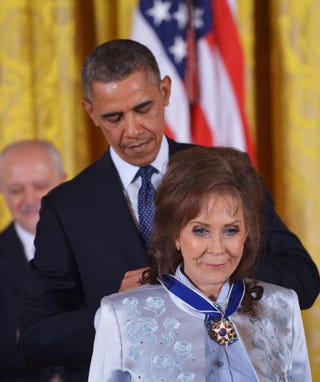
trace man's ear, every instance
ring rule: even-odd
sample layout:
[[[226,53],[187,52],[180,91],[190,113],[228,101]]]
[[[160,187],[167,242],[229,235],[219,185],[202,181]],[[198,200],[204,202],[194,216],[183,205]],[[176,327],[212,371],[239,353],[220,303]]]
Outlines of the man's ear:
[[[81,102],[84,109],[92,120],[95,125],[99,127],[99,125],[95,118],[95,116],[93,110],[92,104],[88,101],[84,99]]]
[[[163,95],[164,105],[167,106],[169,105],[169,101],[171,93],[171,79],[167,74],[161,81],[160,85],[160,89]]]

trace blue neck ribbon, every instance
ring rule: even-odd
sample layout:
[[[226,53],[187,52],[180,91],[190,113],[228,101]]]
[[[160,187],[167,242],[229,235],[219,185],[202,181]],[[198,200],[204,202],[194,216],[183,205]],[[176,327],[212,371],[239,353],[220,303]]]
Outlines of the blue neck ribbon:
[[[222,313],[224,317],[227,318],[237,310],[243,298],[245,291],[245,284],[243,280],[236,280],[232,285],[229,294],[228,304],[224,314],[223,314],[222,309],[217,303],[213,303],[213,307],[208,301],[191,289],[178,280],[177,278],[171,275],[167,274],[161,274],[160,279],[165,288],[192,307],[204,314],[217,319],[222,318]]]

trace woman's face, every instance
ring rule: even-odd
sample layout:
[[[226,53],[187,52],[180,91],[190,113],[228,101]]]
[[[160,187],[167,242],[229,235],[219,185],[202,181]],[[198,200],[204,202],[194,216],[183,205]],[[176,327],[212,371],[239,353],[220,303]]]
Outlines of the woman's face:
[[[180,250],[184,261],[184,273],[197,288],[203,292],[206,296],[216,299],[224,282],[233,274],[240,262],[247,233],[243,212],[238,200],[231,196],[211,195],[204,203],[199,215],[190,221],[181,231],[175,242],[178,250]]]

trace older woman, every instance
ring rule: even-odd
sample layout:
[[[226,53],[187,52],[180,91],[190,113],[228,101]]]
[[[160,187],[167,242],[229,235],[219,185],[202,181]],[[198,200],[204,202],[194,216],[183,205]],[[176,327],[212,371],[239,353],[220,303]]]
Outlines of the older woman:
[[[103,298],[95,319],[96,335],[89,377],[89,382],[116,381],[188,382],[211,381],[312,381],[305,338],[297,297],[294,291],[252,279],[252,269],[257,261],[262,223],[263,196],[259,176],[252,167],[246,154],[231,148],[209,148],[199,147],[178,153],[170,162],[168,170],[157,191],[155,202],[157,208],[152,246],[154,254],[152,268],[144,275],[143,286],[134,290],[109,296]]]

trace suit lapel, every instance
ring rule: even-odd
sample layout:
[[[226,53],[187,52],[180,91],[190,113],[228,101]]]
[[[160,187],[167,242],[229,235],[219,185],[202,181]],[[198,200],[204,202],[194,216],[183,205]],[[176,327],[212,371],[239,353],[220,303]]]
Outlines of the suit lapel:
[[[112,161],[108,150],[103,157],[98,161],[94,172],[92,172],[91,180],[91,184],[94,189],[96,211],[99,213],[99,220],[100,229],[108,229],[108,237],[112,237],[116,240],[119,250],[117,255],[128,253],[134,254],[134,256],[130,256],[130,260],[126,259],[126,264],[131,264],[131,266],[143,266],[146,262],[146,257],[145,252],[140,235],[125,195],[120,178]],[[112,242],[108,241],[107,247],[111,246]]]
[[[123,276],[124,272],[146,266],[148,263],[148,258],[139,232],[127,202],[120,178],[114,165],[108,150],[103,156],[87,169],[81,176],[81,187],[76,184],[72,188],[76,193],[76,190],[81,190],[81,194],[73,196],[81,202],[81,219],[85,220],[82,225],[81,230],[81,234],[86,235],[91,238],[90,242],[83,248],[74,250],[75,253],[95,253],[95,264],[104,264],[104,269],[108,269],[110,280],[110,285],[117,283]],[[177,143],[173,141],[169,140],[169,149],[170,153],[190,147],[190,145]],[[67,217],[65,211],[61,211],[65,218],[71,222],[66,225],[74,227],[72,219],[79,214],[77,211],[68,210],[68,205],[64,209],[69,211]],[[84,256],[78,259],[79,266],[85,268],[87,263]],[[111,265],[113,269],[111,273],[109,268]],[[75,239],[75,245],[77,245],[77,240]]]

